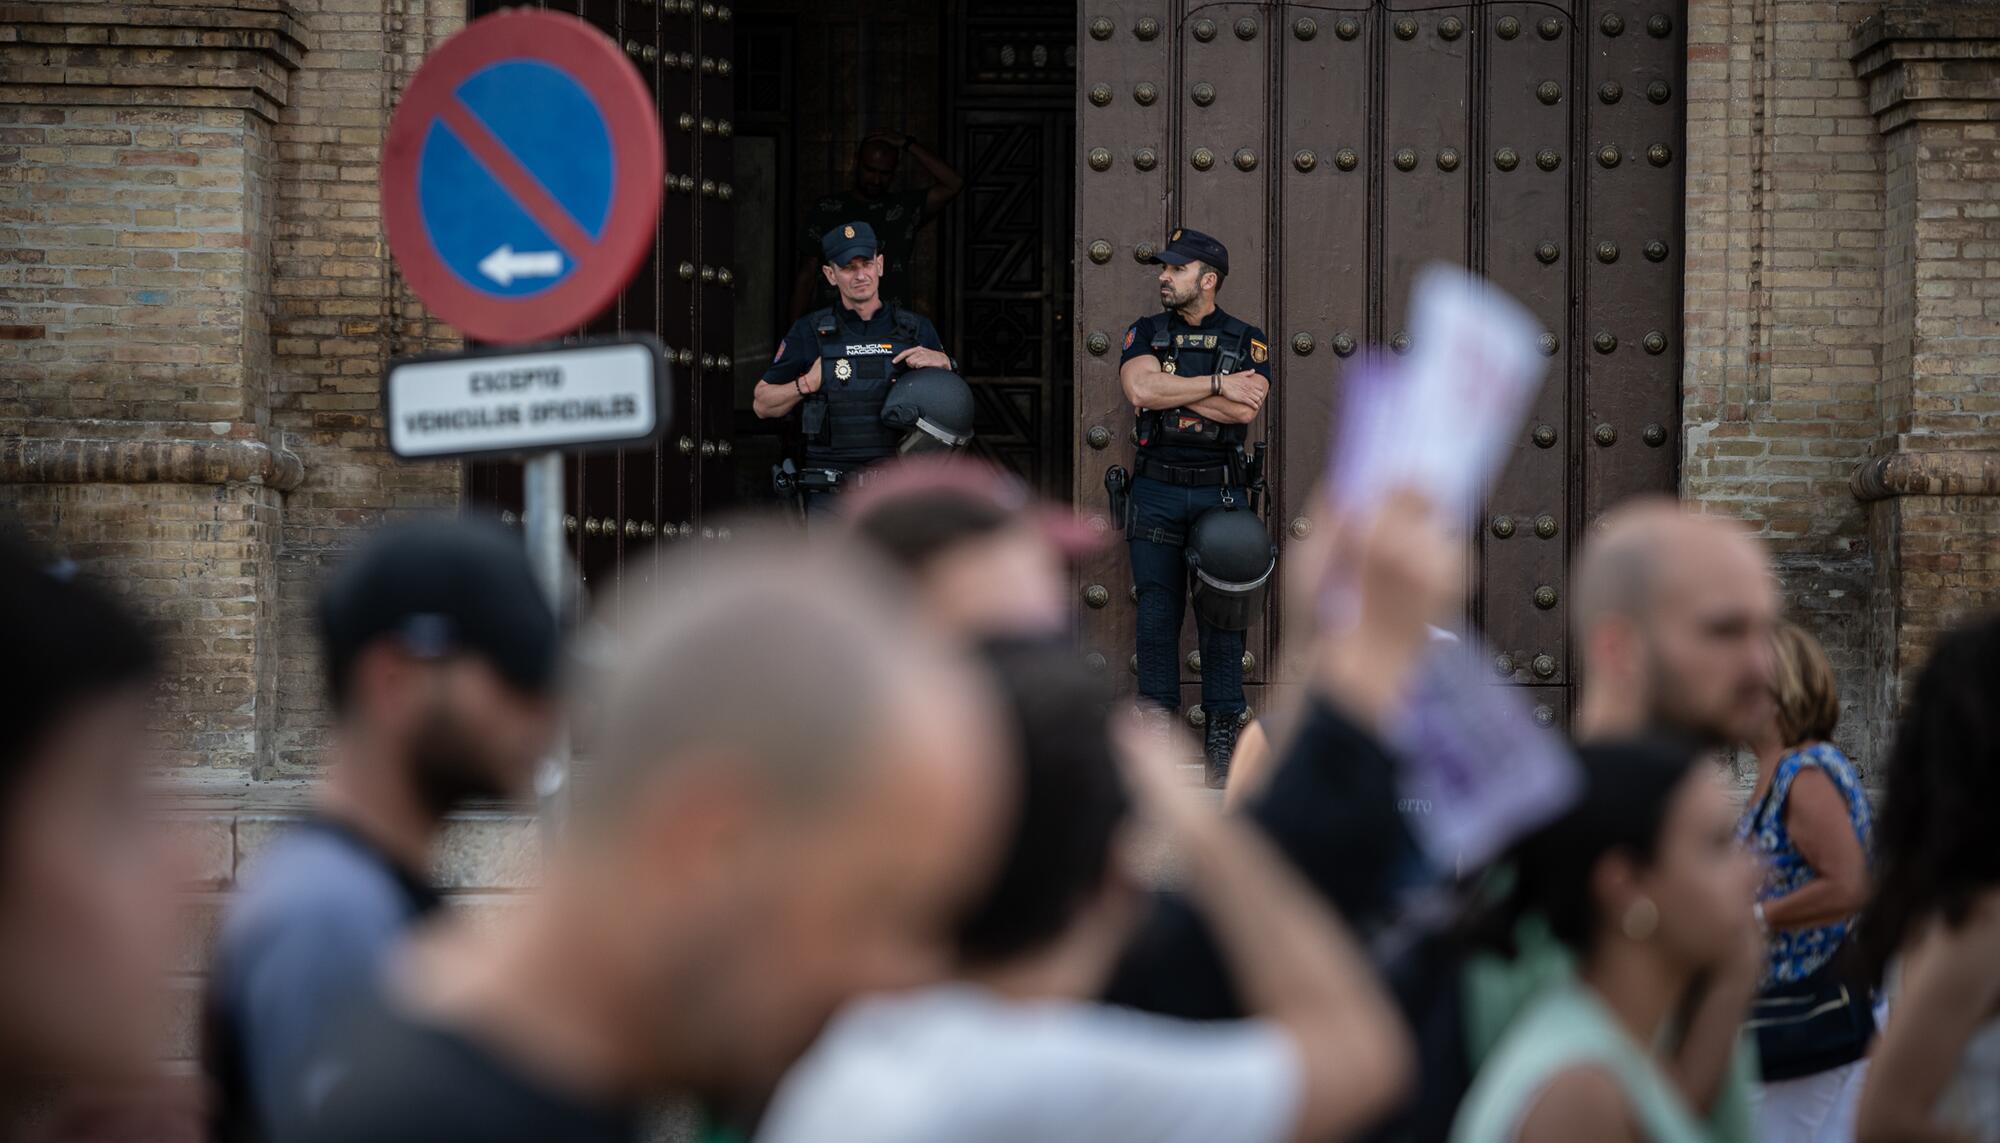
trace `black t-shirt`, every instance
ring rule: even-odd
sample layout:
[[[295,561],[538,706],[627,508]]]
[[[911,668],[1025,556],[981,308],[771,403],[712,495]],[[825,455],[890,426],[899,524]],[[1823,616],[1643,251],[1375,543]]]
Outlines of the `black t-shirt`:
[[[203,1062],[219,1096],[212,1137],[220,1143],[249,1143],[269,1138],[273,1124],[294,1115],[300,1087],[352,997],[372,994],[378,962],[409,930],[443,907],[437,889],[350,826],[324,816],[310,817],[273,846],[235,895],[221,925],[204,1005]]]
[[[1215,334],[1219,342],[1221,330],[1231,317],[1218,306],[1198,324],[1187,322],[1178,311],[1165,311],[1141,316],[1128,329],[1124,337],[1120,365],[1139,356],[1153,356],[1152,341],[1163,322],[1169,335]],[[1271,381],[1267,335],[1255,325],[1247,325],[1248,336],[1241,348],[1237,371],[1250,370]],[[1197,347],[1190,342],[1178,355],[1179,372],[1190,376],[1213,372],[1223,347],[1218,344]],[[1173,464],[1200,465],[1217,463],[1216,450],[1185,446],[1155,445],[1147,450],[1155,459]]]
[[[302,1133],[284,1137],[294,1143],[393,1143],[634,1143],[639,1137],[639,1116],[635,1108],[592,1105],[546,1086],[464,1036],[373,1004],[357,1012],[331,1056],[326,1092]]]

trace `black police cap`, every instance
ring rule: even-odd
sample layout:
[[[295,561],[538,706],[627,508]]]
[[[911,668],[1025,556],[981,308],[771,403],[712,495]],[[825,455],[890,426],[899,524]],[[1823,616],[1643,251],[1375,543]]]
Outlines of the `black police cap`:
[[[822,253],[825,263],[836,267],[844,266],[855,257],[873,258],[881,248],[876,234],[868,223],[859,220],[829,227],[822,237]]]
[[[1227,248],[1218,240],[1194,229],[1178,228],[1172,232],[1164,249],[1147,260],[1151,263],[1181,266],[1197,261],[1207,264],[1226,276],[1229,271]]]

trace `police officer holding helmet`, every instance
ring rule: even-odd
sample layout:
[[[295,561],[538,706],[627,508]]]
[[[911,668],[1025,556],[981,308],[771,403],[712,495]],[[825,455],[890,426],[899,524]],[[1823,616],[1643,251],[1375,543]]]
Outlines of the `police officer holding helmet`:
[[[957,447],[970,437],[971,396],[929,319],[883,300],[879,292],[884,261],[875,233],[866,222],[856,221],[828,228],[822,239],[823,275],[838,292],[838,303],[802,317],[788,331],[753,394],[753,409],[760,419],[775,419],[799,410],[805,445],[804,463],[778,475],[779,490],[799,494],[809,517],[826,512],[832,492],[865,483],[867,466],[915,446]]]
[[[1207,785],[1222,787],[1245,705],[1241,668],[1246,634],[1276,555],[1250,496],[1262,463],[1246,457],[1247,427],[1259,417],[1269,393],[1268,340],[1261,330],[1225,312],[1215,302],[1230,267],[1224,244],[1193,229],[1176,229],[1155,258],[1163,312],[1140,317],[1125,333],[1120,373],[1121,387],[1137,413],[1137,454],[1124,498],[1133,578],[1138,593],[1137,658],[1142,709],[1153,719],[1167,720],[1180,710],[1179,637],[1192,579],[1200,649]]]

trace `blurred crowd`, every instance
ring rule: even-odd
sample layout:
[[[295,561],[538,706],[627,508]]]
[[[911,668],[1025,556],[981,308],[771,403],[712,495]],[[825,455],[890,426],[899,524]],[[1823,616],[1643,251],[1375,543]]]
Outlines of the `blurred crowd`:
[[[660,1137],[659,1108],[694,1107],[701,1139],[809,1143],[1371,1140],[2000,1140],[2000,844],[2000,620],[1978,619],[1942,636],[1910,692],[1889,756],[1860,769],[1833,744],[1841,707],[1824,651],[1783,617],[1768,556],[1742,528],[1659,501],[1627,504],[1594,527],[1574,567],[1574,797],[1480,868],[1440,867],[1414,840],[1401,780],[1416,761],[1386,744],[1424,664],[1465,611],[1460,531],[1409,492],[1344,516],[1325,509],[1286,555],[1287,623],[1307,680],[1243,739],[1224,810],[1203,792],[1192,746],[1117,700],[1075,647],[1070,562],[1101,538],[1001,473],[959,460],[903,463],[841,501],[838,529],[738,526],[736,541],[665,568],[657,596],[566,639],[514,533],[454,519],[386,529],[343,562],[321,591],[317,615],[336,736],[307,818],[261,852],[230,900],[211,949],[198,1075],[163,1073],[158,1059],[180,865],[147,779],[146,716],[160,653],[137,616],[73,569],[10,539],[0,546],[7,710],[0,734],[0,1137],[43,1140],[618,1141]],[[496,908],[456,908],[431,881],[435,845],[455,808],[527,794],[559,734],[580,758],[535,888]],[[1312,630],[1316,593],[1335,582],[1354,603],[1337,628]],[[1728,780],[1735,755],[1756,759],[1747,802]]]

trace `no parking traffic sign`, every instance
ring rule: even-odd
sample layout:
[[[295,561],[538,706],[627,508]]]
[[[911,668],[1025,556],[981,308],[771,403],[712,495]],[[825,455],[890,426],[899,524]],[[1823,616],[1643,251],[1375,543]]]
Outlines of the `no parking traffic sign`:
[[[659,124],[647,84],[614,42],[576,16],[514,8],[476,20],[436,49],[417,72],[392,119],[382,161],[382,204],[389,245],[412,289],[436,314],[470,336],[496,343],[526,343],[574,330],[604,309],[642,263],[652,243],[663,186],[664,161]]]

